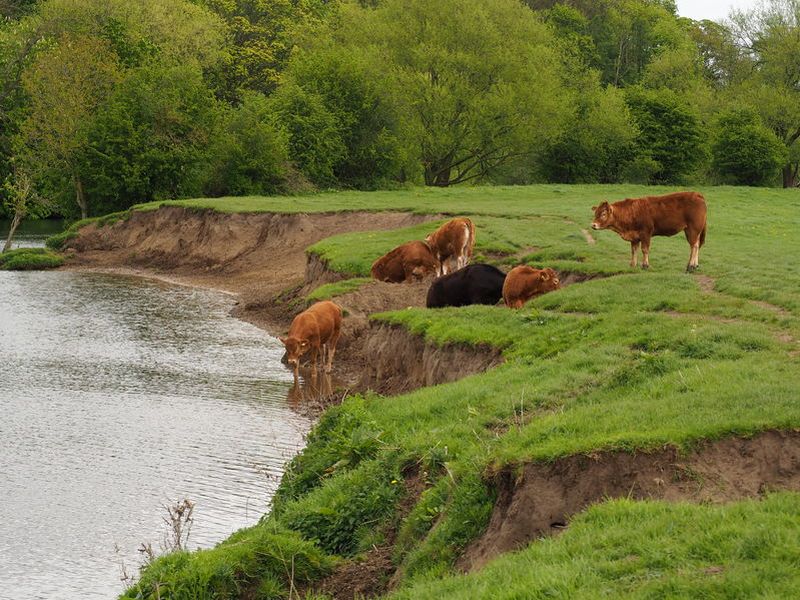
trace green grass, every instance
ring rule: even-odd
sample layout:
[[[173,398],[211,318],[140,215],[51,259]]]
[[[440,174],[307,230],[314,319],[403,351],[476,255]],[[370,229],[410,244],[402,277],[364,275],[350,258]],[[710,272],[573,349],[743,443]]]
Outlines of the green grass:
[[[617,500],[595,506],[573,520],[569,528],[559,536],[536,542],[523,551],[503,556],[475,574],[420,581],[390,596],[394,600],[457,599],[568,598],[785,598],[796,597],[800,583],[800,498],[798,494],[776,494],[762,501],[747,501],[719,507]]]
[[[372,278],[364,277],[357,277],[322,285],[318,287],[305,298],[309,302],[326,300],[355,291],[365,284],[370,282]]]
[[[55,268],[61,266],[64,262],[64,258],[45,248],[18,248],[0,254],[0,269],[5,270],[38,270]]]
[[[501,348],[506,362],[489,372],[395,397],[352,397],[323,418],[303,453],[292,461],[276,498],[276,513],[263,522],[298,531],[327,552],[353,557],[369,546],[389,523],[400,527],[393,558],[413,587],[401,593],[409,597],[468,597],[472,586],[486,585],[487,595],[528,589],[589,598],[596,585],[610,596],[731,595],[798,562],[796,558],[779,552],[758,562],[739,582],[732,568],[719,589],[695,576],[695,560],[681,549],[692,539],[667,523],[701,522],[700,531],[712,531],[724,515],[751,515],[753,523],[787,522],[773,506],[797,506],[798,496],[785,495],[764,504],[746,503],[725,509],[621,503],[595,508],[561,539],[534,543],[528,551],[507,560],[535,565],[526,570],[509,564],[486,575],[433,580],[449,573],[462,548],[479,534],[488,521],[495,495],[485,476],[498,468],[604,450],[657,448],[667,444],[688,449],[701,440],[800,427],[800,277],[799,192],[741,188],[704,188],[709,207],[709,227],[699,274],[684,274],[689,248],[683,237],[653,239],[650,272],[629,269],[629,245],[610,231],[592,232],[596,243],[590,245],[584,234],[596,201],[667,191],[631,186],[535,186],[336,194],[294,198],[196,200],[180,203],[195,208],[256,211],[407,210],[431,214],[464,214],[476,220],[477,254],[499,263],[527,262],[593,278],[538,298],[519,311],[487,306],[434,310],[418,308],[371,316],[404,327],[437,344],[487,345]],[[376,257],[407,239],[420,239],[437,224],[428,223],[397,231],[344,234],[323,240],[311,248],[335,270],[362,277]],[[627,533],[652,530],[647,546],[663,563],[655,575],[651,562],[630,566],[631,573],[610,564],[599,577],[593,568],[615,528],[603,525],[612,514],[633,523]],[[405,520],[397,523],[398,482],[413,466],[431,485]],[[732,518],[726,533],[732,545],[754,537],[747,516]],[[362,280],[350,280],[316,290],[320,297],[339,294]],[[515,574],[514,588],[497,574],[504,567]],[[788,536],[776,541],[797,543],[797,520]],[[781,596],[781,583],[770,582],[769,594]],[[553,565],[553,577],[542,572],[541,565]],[[727,564],[739,566],[733,549]],[[544,563],[525,563],[528,553]],[[556,559],[568,547],[570,560]]]

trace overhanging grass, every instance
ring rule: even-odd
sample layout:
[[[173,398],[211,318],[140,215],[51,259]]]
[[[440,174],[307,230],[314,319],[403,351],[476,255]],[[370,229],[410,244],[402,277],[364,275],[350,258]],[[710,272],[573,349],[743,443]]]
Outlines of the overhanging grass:
[[[501,598],[748,598],[760,597],[793,598],[800,587],[800,494],[775,494],[762,501],[747,501],[720,507],[617,500],[594,506],[571,522],[569,529],[557,537],[539,541],[523,551],[502,556],[477,573],[438,580],[421,580],[390,596],[397,600]]]
[[[353,278],[322,285],[317,288],[306,297],[306,300],[310,302],[326,300],[355,291],[363,285],[372,281],[367,277],[362,277],[358,278]]]
[[[64,258],[45,248],[19,248],[14,250],[10,250],[0,254],[0,269],[7,270],[38,270],[54,268],[61,266],[64,262]]]

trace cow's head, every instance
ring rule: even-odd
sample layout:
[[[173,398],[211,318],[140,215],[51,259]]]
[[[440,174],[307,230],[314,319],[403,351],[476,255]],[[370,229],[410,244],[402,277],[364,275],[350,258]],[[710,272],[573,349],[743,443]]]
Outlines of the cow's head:
[[[539,277],[543,291],[552,291],[560,288],[560,281],[556,272],[550,268],[541,269]]]
[[[613,219],[613,211],[611,206],[606,200],[599,205],[592,207],[594,214],[594,218],[591,225],[594,230],[606,229],[611,223]]]
[[[296,373],[298,369],[300,357],[308,351],[310,347],[310,344],[308,340],[291,336],[286,338],[279,338],[284,345],[286,350],[286,355],[287,363],[293,367]]]

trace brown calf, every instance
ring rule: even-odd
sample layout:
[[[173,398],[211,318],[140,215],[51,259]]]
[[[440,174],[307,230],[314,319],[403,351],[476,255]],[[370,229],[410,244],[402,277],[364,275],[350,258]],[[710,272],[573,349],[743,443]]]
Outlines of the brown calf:
[[[342,314],[341,307],[330,301],[322,301],[316,303],[303,312],[297,315],[293,320],[286,338],[279,338],[286,348],[287,362],[293,366],[296,379],[298,375],[300,357],[310,351],[313,372],[316,376],[317,366],[317,357],[321,350],[323,354],[323,362],[325,362],[325,354],[327,349],[327,364],[324,369],[327,374],[331,371],[335,348],[341,332]]]
[[[437,275],[441,276],[462,268],[468,264],[473,252],[475,241],[475,226],[469,218],[455,218],[443,224],[435,231],[426,237],[426,241],[429,245],[440,265]]]
[[[438,273],[439,264],[427,243],[420,241],[411,241],[397,247],[375,261],[371,268],[371,276],[376,280],[392,283],[401,283],[413,279],[420,280],[430,274]]]
[[[704,244],[706,233],[706,204],[702,194],[695,192],[678,192],[665,195],[622,200],[611,204],[604,202],[593,208],[595,214],[591,227],[596,230],[610,229],[631,243],[631,267],[635,267],[637,248],[641,242],[642,256],[642,268],[649,269],[649,249],[652,236],[672,236],[684,230],[690,249],[690,255],[687,267],[687,272],[697,269],[699,265],[699,248]]]
[[[510,308],[521,308],[526,302],[532,298],[560,288],[560,283],[556,272],[552,268],[536,269],[526,265],[520,265],[512,269],[507,275],[503,287],[503,298],[506,305]]]

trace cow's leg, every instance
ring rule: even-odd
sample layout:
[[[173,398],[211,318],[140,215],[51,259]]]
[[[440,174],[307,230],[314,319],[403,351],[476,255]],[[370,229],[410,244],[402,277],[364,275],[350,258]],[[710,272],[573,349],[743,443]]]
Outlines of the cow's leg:
[[[639,247],[639,241],[631,241],[631,257],[630,264],[631,268],[635,268],[637,265],[637,254]]]
[[[686,268],[687,273],[696,270],[699,266],[699,259],[700,237],[698,232],[690,231],[689,227],[686,230],[686,237],[690,247],[690,254],[689,261]]]
[[[328,343],[327,363],[325,367],[325,373],[330,373],[332,370],[332,363],[335,353],[335,347],[339,336],[339,332],[335,332],[335,337],[332,336]]]
[[[311,364],[312,374],[316,375],[317,369],[317,360],[319,351],[319,347],[311,347]]]
[[[642,257],[642,269],[649,269],[649,259],[650,239],[649,237],[641,239]]]

